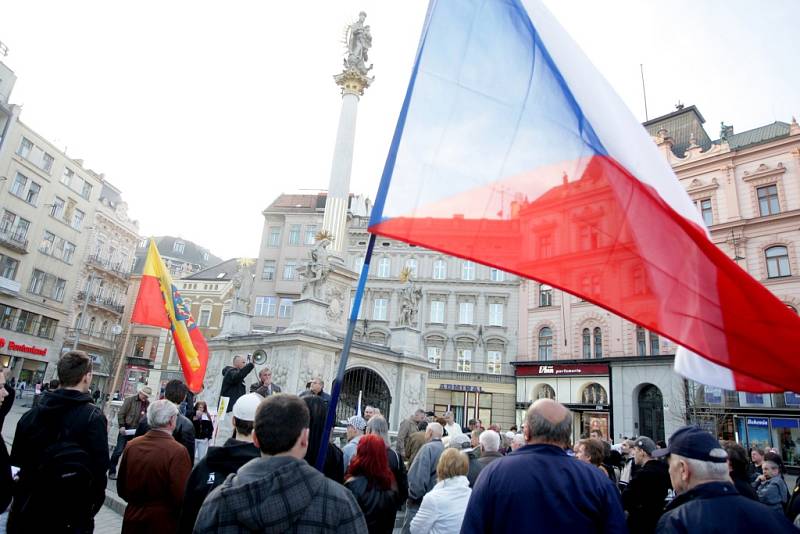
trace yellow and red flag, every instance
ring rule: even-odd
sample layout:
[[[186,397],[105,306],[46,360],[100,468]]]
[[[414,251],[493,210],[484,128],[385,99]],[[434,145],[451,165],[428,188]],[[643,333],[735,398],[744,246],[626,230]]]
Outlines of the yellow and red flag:
[[[208,361],[208,349],[205,339],[194,321],[188,308],[174,284],[168,271],[165,267],[154,241],[150,241],[139,290],[131,318],[132,323],[147,325],[170,329],[184,374],[188,388],[195,393],[201,390]]]

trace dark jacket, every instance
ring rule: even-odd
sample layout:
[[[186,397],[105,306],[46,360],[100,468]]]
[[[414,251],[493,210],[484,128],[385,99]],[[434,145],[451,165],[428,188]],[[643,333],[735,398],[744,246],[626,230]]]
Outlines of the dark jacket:
[[[3,425],[4,421],[14,402],[15,398],[16,391],[12,384],[6,383],[4,387],[7,391],[7,395],[0,406],[0,430],[2,430]]]
[[[91,460],[92,487],[85,518],[86,524],[91,524],[93,517],[100,509],[105,499],[106,473],[109,467],[109,454],[107,428],[107,421],[100,408],[94,405],[89,394],[69,389],[60,389],[43,394],[37,406],[22,415],[17,425],[10,457],[11,464],[20,468],[19,477],[8,525],[8,532],[24,531],[34,524],[42,531],[60,531],[65,528],[59,522],[63,520],[51,505],[41,509],[32,502],[23,512],[23,507],[38,486],[36,474],[46,447],[55,442],[60,432],[68,428],[69,438],[87,452]]]
[[[220,392],[220,396],[228,397],[229,399],[225,413],[231,412],[235,403],[240,397],[246,393],[246,388],[244,382],[245,377],[253,370],[254,364],[250,362],[240,369],[231,366],[227,366],[222,370],[223,378]]]
[[[770,511],[766,506],[738,494],[734,486],[727,482],[710,482],[696,487],[678,496],[668,505],[658,523],[656,531],[660,534],[682,533],[703,534],[728,534],[738,532],[768,532],[772,534],[797,532],[792,525],[784,516]]]
[[[191,469],[191,464],[184,448],[174,440],[170,434],[157,430],[150,430],[143,436],[134,439],[126,445],[120,465],[117,489],[119,496],[128,501],[123,520],[122,534],[135,533],[148,534],[167,533],[171,534],[176,531],[185,488]]]
[[[552,445],[539,444],[523,446],[505,457],[495,461],[483,469],[473,489],[460,532],[469,533],[492,532],[519,532],[521,514],[534,519],[536,532],[582,533],[599,532],[609,533],[627,532],[624,515],[616,487],[601,470],[594,466],[569,457],[563,449]]]
[[[388,489],[381,489],[375,484],[371,484],[368,479],[362,476],[356,476],[347,480],[345,486],[353,493],[364,516],[370,534],[389,534],[393,532],[398,505],[400,502],[397,490],[392,488]]]
[[[331,533],[365,533],[367,529],[364,517],[352,493],[342,486],[326,478],[303,460],[288,456],[276,456],[252,460],[239,469],[235,475],[229,475],[223,484],[212,491],[202,505],[193,532],[227,534],[256,532],[267,533],[278,533],[291,532],[298,534],[326,532]]]
[[[209,439],[213,437],[213,433],[214,429],[213,424],[210,420],[204,419],[194,419],[192,422],[194,427],[195,439]]]
[[[467,477],[469,484],[469,488],[473,487],[483,467],[483,465],[478,461],[480,457],[480,452],[477,447],[463,452],[468,456],[468,470]]]
[[[259,382],[251,384],[250,389],[251,393],[255,392],[265,397],[269,396],[270,394],[282,392],[281,388],[277,385],[273,383],[269,386],[264,386]]]
[[[398,510],[406,500],[408,496],[408,484],[407,471],[404,463],[399,453],[393,449],[389,448],[387,450],[387,458],[390,470],[391,470],[395,478],[397,484],[398,498]]]
[[[499,458],[502,458],[503,456],[500,452],[496,451],[482,451],[480,455],[477,459],[477,463],[481,466],[481,470],[487,466],[491,463]]]
[[[624,510],[628,512],[628,517],[627,521],[629,530],[632,534],[654,532],[658,521],[664,509],[666,496],[672,490],[668,464],[659,460],[650,460],[635,474],[622,493],[622,501]]]
[[[195,431],[193,423],[189,419],[182,415],[177,415],[176,427],[172,434],[173,438],[187,449],[192,464],[194,464],[195,448]],[[135,437],[139,437],[145,435],[150,429],[149,425],[145,417],[139,424],[135,433]]]
[[[10,460],[4,440],[0,440],[0,513],[4,512],[8,507],[12,499],[13,487],[13,483],[10,466],[11,466]]]
[[[178,532],[188,534],[192,532],[200,507],[207,496],[213,489],[222,484],[228,475],[234,473],[241,467],[252,459],[260,457],[260,451],[250,442],[228,439],[222,447],[210,447],[205,457],[199,461],[192,471],[186,485],[185,495]]]
[[[751,499],[757,501],[759,500],[756,492],[750,483],[747,473],[738,474],[731,471],[730,475],[736,489],[740,495]]]
[[[786,515],[790,521],[794,521],[797,516],[800,515],[800,477],[798,477],[794,488],[791,494],[789,502],[787,504],[785,512]]]

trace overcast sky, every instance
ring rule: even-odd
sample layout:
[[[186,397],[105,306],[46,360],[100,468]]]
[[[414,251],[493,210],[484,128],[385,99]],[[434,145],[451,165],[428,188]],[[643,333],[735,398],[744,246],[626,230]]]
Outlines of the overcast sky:
[[[298,3],[294,2],[176,0],[123,3],[102,0],[3,0],[0,10],[0,39],[11,51],[3,60],[19,77],[11,102],[23,105],[22,121],[121,188],[143,235],[176,235],[194,241],[224,258],[257,254],[263,219],[260,212],[281,192],[327,189],[341,96],[331,77],[341,71],[343,28],[364,9],[373,34],[374,83],[360,102],[351,190],[374,198],[398,112],[406,87],[427,5],[423,0],[345,0]],[[672,111],[678,101],[699,106],[710,137],[718,138],[720,120],[733,125],[737,132],[800,114],[800,62],[797,43],[800,2],[793,0],[672,0],[548,0],[544,1],[641,121],[645,119],[639,64],[644,64],[650,118]]]

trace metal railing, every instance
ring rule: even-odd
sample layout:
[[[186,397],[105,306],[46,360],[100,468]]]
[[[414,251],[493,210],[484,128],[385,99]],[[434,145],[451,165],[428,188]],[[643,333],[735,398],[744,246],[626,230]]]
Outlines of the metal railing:
[[[109,297],[101,297],[97,295],[93,295],[89,297],[88,304],[91,305],[102,308],[117,314],[122,315],[124,311],[124,305],[120,304]],[[78,301],[83,301],[86,297],[86,291],[79,291],[77,297]]]
[[[8,230],[4,231],[0,230],[0,243],[10,249],[24,254],[28,254],[28,240],[26,239],[24,234],[15,229],[13,230]]]
[[[121,278],[126,279],[130,277],[130,270],[121,262],[111,262],[110,259],[104,258],[97,254],[93,254],[87,257],[87,263],[97,267],[109,273]]]

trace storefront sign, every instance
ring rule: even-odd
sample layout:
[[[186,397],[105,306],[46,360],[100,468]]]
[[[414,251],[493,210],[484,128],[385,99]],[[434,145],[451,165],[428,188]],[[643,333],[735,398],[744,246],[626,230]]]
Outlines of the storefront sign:
[[[478,386],[459,384],[440,384],[439,389],[455,391],[476,392],[482,392],[482,387]]]
[[[0,337],[0,349],[5,348],[10,351],[16,351],[41,356],[45,356],[47,352],[47,348],[39,347],[32,345],[28,345],[14,342],[13,340],[7,340],[4,338]]]
[[[551,365],[528,365],[516,367],[516,376],[568,376],[591,375],[608,375],[608,364],[553,364]]]
[[[768,427],[768,419],[764,418],[747,418],[747,425],[750,426],[759,426]]]
[[[800,406],[800,397],[797,393],[789,392],[784,393],[785,404],[788,406]]]

